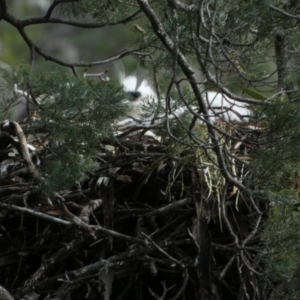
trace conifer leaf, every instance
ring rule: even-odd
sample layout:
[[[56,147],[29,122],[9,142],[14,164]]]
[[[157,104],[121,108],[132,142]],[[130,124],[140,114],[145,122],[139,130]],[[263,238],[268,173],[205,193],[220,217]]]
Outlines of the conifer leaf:
[[[239,88],[245,93],[251,97],[257,100],[265,100],[268,98],[266,97],[260,93],[244,86],[239,84]]]
[[[0,60],[0,81],[1,83],[6,81],[5,78],[5,71],[11,72],[12,68],[7,64]]]

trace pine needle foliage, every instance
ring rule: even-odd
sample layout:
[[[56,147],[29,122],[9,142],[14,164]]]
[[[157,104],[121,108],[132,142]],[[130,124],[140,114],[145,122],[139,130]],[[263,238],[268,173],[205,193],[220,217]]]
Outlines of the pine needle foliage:
[[[96,1],[98,0],[87,0],[89,1],[84,1],[84,6],[85,8],[93,18],[99,21],[104,22],[113,22],[120,18],[130,11],[134,6],[129,4],[129,3],[134,1],[129,1],[124,3],[120,1],[118,1],[118,5],[117,6],[114,0]]]
[[[260,184],[260,188],[264,185],[269,185],[276,186],[276,191],[287,187],[291,182],[291,176],[300,169],[300,147],[298,142],[300,138],[300,108],[298,103],[291,103],[288,101],[280,102],[280,101],[264,108],[263,112],[268,130],[259,138],[261,145],[255,152],[255,160],[252,164],[252,171],[256,180]]]
[[[28,68],[23,67],[19,69],[5,73],[6,83],[5,87],[12,87],[15,82],[23,82],[18,87],[30,94],[29,101],[34,101],[38,103],[36,107],[37,116],[32,118],[30,130],[31,134],[42,144],[41,131],[43,132],[43,138],[49,139],[49,146],[40,148],[50,157],[41,164],[41,171],[46,180],[42,185],[43,189],[56,190],[68,188],[74,184],[75,180],[80,180],[83,176],[97,167],[97,163],[94,159],[104,138],[112,138],[114,133],[113,122],[126,112],[126,105],[121,102],[124,96],[122,87],[113,82],[104,82],[78,78],[58,72],[46,73],[31,73]]]
[[[85,17],[87,13],[87,12],[82,1],[78,1],[76,2],[69,2],[61,3],[57,8],[57,10],[58,14],[64,17],[71,18],[76,18]]]
[[[300,261],[299,257],[300,247],[300,216],[299,212],[293,204],[297,202],[294,190],[284,190],[270,195],[270,201],[273,206],[268,219],[265,224],[261,235],[265,245],[262,257],[265,264],[265,270],[268,280],[264,280],[264,289],[265,295],[264,299],[268,298],[267,296],[270,291],[279,299],[284,299],[295,300],[300,298],[299,278],[300,274]]]

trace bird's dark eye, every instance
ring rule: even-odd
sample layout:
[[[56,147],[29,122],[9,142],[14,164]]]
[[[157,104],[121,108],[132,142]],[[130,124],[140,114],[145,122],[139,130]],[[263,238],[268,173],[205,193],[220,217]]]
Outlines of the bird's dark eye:
[[[141,93],[137,91],[133,91],[131,92],[127,92],[128,97],[130,101],[134,101],[138,99],[140,96],[141,98]]]

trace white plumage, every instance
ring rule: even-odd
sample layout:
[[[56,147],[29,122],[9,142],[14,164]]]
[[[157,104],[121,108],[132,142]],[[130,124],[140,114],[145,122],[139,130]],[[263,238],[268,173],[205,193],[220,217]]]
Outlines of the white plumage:
[[[152,88],[148,83],[147,80],[143,80],[139,87],[137,87],[137,77],[133,76],[127,76],[123,82],[124,90],[126,94],[127,98],[125,101],[129,106],[130,108],[126,115],[123,119],[127,117],[130,117],[136,120],[142,120],[143,108],[142,106],[146,105],[150,101],[157,102],[157,98],[156,94]]]
[[[124,78],[122,83],[126,94],[126,99],[123,101],[128,104],[129,109],[124,116],[120,117],[116,125],[121,128],[137,125],[148,127],[153,124],[158,124],[163,123],[166,119],[165,113],[153,114],[149,113],[154,106],[158,104],[157,95],[147,80],[138,80],[137,76],[129,76]],[[251,112],[245,104],[232,99],[220,93],[211,91],[202,93],[207,103],[209,117],[211,122],[222,120],[229,122],[232,121],[248,121],[251,114]],[[14,93],[17,95],[22,95],[22,100],[18,102],[16,100],[15,106],[11,108],[14,110],[13,120],[21,120],[27,115],[27,99],[31,100],[29,95],[25,92],[17,89],[17,85],[14,86]],[[177,107],[168,115],[168,119],[174,119],[181,116],[189,111],[187,107],[182,104],[182,106]],[[160,99],[161,108],[165,108],[165,99]],[[196,106],[191,106],[191,108],[196,114],[198,110]],[[33,104],[29,100],[29,108],[34,108]]]
[[[158,124],[165,121],[165,114],[160,114],[154,118],[154,114],[145,118],[145,109],[152,101],[157,103],[158,100],[155,92],[147,81],[148,80],[143,80],[139,87],[137,87],[137,76],[128,76],[123,81],[124,90],[128,98],[124,101],[129,105],[129,109],[125,116],[121,117],[118,122],[117,125],[121,127],[133,126],[134,125],[139,125],[148,127],[152,124]],[[239,102],[219,93],[211,91],[202,93],[207,102],[209,116],[212,123],[218,120],[223,120],[228,122],[233,121],[248,121],[251,113],[245,104]],[[182,115],[188,112],[188,108],[184,106],[175,109],[172,113],[168,115],[168,119],[173,119]],[[162,107],[165,107],[165,102],[162,98],[161,103]],[[196,112],[196,106],[191,108]]]
[[[239,122],[244,121],[248,121],[251,113],[247,106],[245,104],[232,99],[220,93],[215,92],[211,91],[206,93],[205,92],[205,97],[209,110],[208,110],[211,122],[214,122],[218,120],[223,120],[228,122],[231,121],[237,121]]]

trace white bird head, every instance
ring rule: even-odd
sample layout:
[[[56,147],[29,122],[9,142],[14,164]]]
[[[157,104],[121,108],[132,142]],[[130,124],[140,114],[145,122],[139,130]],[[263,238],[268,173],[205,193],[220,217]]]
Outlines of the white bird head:
[[[131,76],[126,77],[123,82],[124,90],[128,98],[128,101],[143,101],[143,99],[147,99],[151,100],[151,99],[155,100],[157,99],[156,94],[150,85],[147,80],[144,79],[140,84],[138,84],[138,80],[136,76],[131,75]]]
[[[132,118],[136,120],[142,120],[143,109],[142,107],[151,101],[157,102],[157,97],[155,92],[152,88],[150,84],[145,79],[140,83],[136,76],[131,75],[125,78],[122,83],[123,85],[126,96],[126,100],[125,98],[124,101],[129,106],[129,110],[126,112],[126,116],[120,118],[120,120],[127,118]]]

